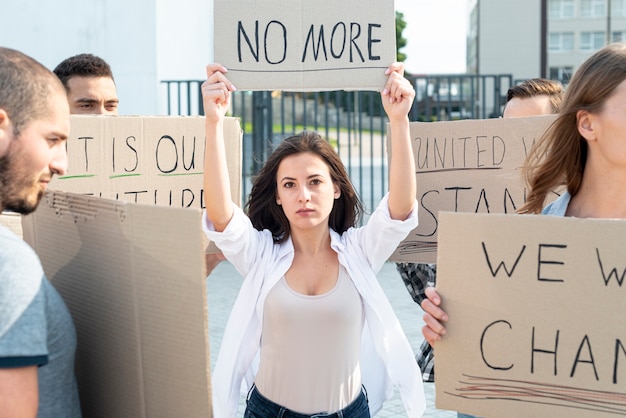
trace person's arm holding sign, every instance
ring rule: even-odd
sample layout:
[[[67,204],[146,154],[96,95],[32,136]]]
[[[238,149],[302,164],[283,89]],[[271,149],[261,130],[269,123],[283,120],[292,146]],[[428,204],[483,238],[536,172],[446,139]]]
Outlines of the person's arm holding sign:
[[[223,128],[224,118],[230,102],[230,92],[236,89],[225,76],[226,69],[219,64],[212,64],[207,66],[207,79],[202,86],[203,102],[205,114],[206,134],[204,173],[204,196],[207,216],[213,224],[216,231],[223,231],[228,224],[233,214],[233,205],[230,190],[230,181],[227,167]]]
[[[386,84],[382,93],[382,103],[390,121],[391,135],[391,161],[389,171],[389,210],[392,218],[403,220],[411,213],[415,201],[416,187],[415,166],[410,138],[408,113],[412,104],[415,93],[409,81],[403,77],[404,67],[402,63],[393,63],[386,72],[389,76]]]

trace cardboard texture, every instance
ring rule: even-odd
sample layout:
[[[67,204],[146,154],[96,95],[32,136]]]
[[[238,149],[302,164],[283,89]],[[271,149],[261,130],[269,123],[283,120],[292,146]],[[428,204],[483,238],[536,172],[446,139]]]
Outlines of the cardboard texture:
[[[95,196],[135,203],[177,207],[204,208],[203,185],[203,170],[205,143],[205,117],[139,116],[122,116],[108,117],[88,115],[71,115],[71,133],[67,142],[68,170],[64,176],[55,176],[49,185],[49,189]],[[242,132],[238,118],[226,117],[224,124],[224,135],[232,197],[236,204],[241,205],[242,149]],[[204,237],[207,253],[218,252],[216,246]]]
[[[626,337],[622,312],[624,308],[623,282],[626,275],[626,222],[622,220],[592,220],[535,215],[469,214],[442,212],[440,217],[437,288],[442,297],[442,307],[448,312],[447,335],[435,345],[436,361],[436,407],[487,417],[600,417],[626,414]]]
[[[139,116],[117,116],[113,117],[72,115],[70,137],[67,142],[68,170],[64,176],[55,176],[49,186],[52,189],[136,203],[165,206],[203,208],[203,171],[205,136],[205,117]],[[231,180],[231,193],[236,203],[241,205],[241,167],[242,153],[241,149],[242,131],[237,118],[226,118],[224,129],[228,168]]]
[[[300,91],[345,90],[381,90],[386,80],[385,69],[396,60],[395,15],[393,0],[348,0],[340,2],[329,0],[214,0],[214,38],[220,40],[214,44],[215,61],[223,65],[229,70],[228,77],[239,90],[291,90]]]
[[[482,213],[512,213],[524,203],[526,193],[520,170],[528,151],[555,119],[554,115],[519,118],[451,121],[445,122],[411,122],[410,127],[414,154],[416,162],[417,193],[419,224],[399,246],[390,259],[396,261],[434,263],[437,257],[438,217],[439,211]],[[550,201],[559,196],[555,193]]]
[[[83,417],[211,417],[210,365],[208,341],[208,317],[200,210],[142,205],[60,192],[47,192],[35,214],[24,217],[24,237],[39,254],[46,274],[68,305],[76,326],[78,342],[76,365]]]

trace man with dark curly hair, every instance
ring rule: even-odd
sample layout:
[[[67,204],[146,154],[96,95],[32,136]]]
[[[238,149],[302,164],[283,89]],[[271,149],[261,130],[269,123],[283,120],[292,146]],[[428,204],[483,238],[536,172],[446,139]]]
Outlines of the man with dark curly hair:
[[[91,54],[84,53],[67,58],[57,65],[53,71],[61,81],[65,87],[68,97],[71,114],[94,114],[117,115],[119,100],[117,95],[115,81],[109,64],[101,58]]]

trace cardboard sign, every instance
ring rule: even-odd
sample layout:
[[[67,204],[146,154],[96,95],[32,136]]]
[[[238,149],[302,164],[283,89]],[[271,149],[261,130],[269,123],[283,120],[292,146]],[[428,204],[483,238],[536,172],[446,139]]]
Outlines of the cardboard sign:
[[[77,331],[76,369],[83,417],[211,417],[210,369],[207,306],[200,210],[142,205],[60,192],[47,192],[35,213],[24,218],[24,238],[40,256],[45,273],[64,299],[72,315]]]
[[[112,117],[72,115],[70,137],[67,142],[68,170],[64,176],[55,176],[49,185],[50,189],[89,195],[135,203],[177,207],[204,208],[203,189],[203,168],[205,144],[205,117],[137,116],[130,117],[120,116]],[[224,125],[225,142],[231,186],[231,195],[238,205],[241,200],[241,149],[242,131],[236,118],[226,118]]]
[[[526,193],[520,170],[529,150],[555,119],[554,115],[520,118],[452,121],[448,122],[412,122],[410,126],[416,167],[419,226],[401,243],[390,259],[396,261],[435,263],[437,254],[438,218],[439,211],[482,213],[514,213],[525,201]]]
[[[313,91],[351,89],[381,91],[386,79],[385,69],[396,60],[395,15],[393,0],[348,0],[339,2],[332,0],[214,0],[214,49],[215,61],[229,68],[228,77],[239,90],[280,90]]]
[[[600,417],[626,414],[626,334],[623,317],[626,268],[626,220],[594,220],[535,215],[500,215],[466,214],[442,212],[440,216],[437,288],[442,297],[442,306],[449,314],[446,336],[436,344],[436,407],[487,417]]]

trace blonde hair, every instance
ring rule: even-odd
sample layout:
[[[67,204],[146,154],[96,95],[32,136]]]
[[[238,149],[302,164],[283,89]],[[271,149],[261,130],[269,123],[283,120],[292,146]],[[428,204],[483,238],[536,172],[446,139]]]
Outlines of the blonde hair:
[[[578,130],[578,111],[583,110],[596,114],[602,110],[607,99],[613,95],[617,86],[626,79],[626,43],[613,43],[599,50],[590,57],[577,69],[568,86],[557,118],[531,150],[523,166],[523,177],[529,188],[526,202],[517,213],[540,213],[544,205],[546,197],[551,191],[561,186],[565,186],[572,197],[578,192],[582,181],[587,155],[587,143]]]

